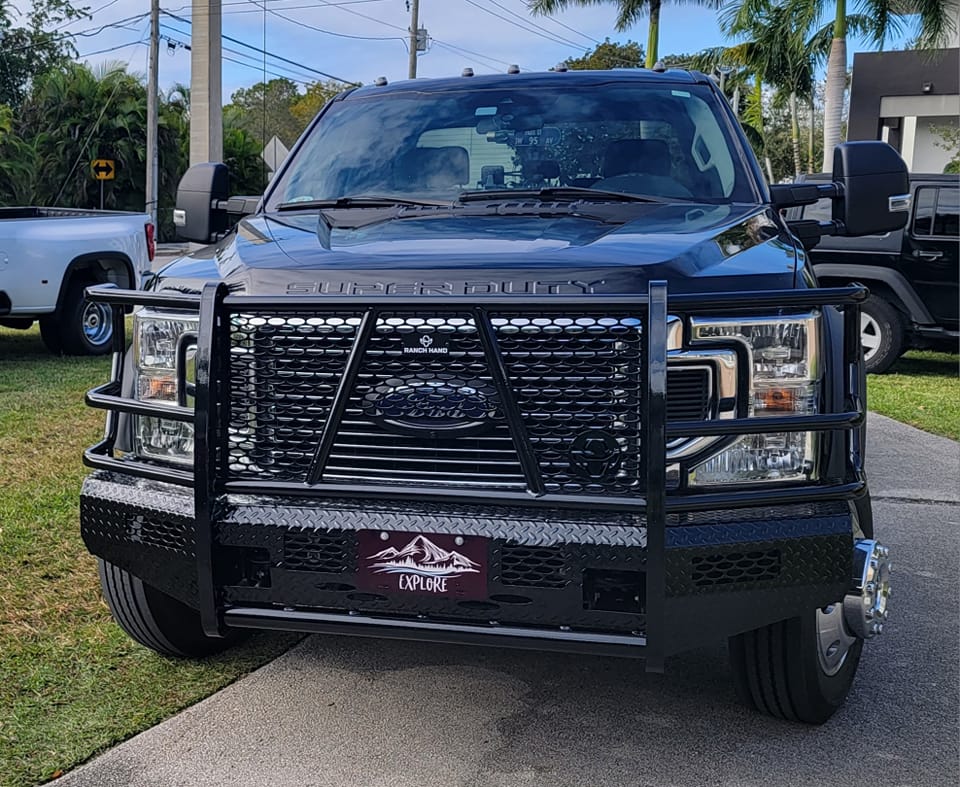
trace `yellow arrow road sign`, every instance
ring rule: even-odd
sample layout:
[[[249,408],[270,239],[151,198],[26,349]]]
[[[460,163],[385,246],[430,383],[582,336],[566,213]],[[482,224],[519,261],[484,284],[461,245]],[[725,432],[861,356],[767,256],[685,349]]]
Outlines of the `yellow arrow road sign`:
[[[95,180],[113,180],[115,177],[115,164],[114,160],[106,159],[98,159],[91,162],[91,167]]]

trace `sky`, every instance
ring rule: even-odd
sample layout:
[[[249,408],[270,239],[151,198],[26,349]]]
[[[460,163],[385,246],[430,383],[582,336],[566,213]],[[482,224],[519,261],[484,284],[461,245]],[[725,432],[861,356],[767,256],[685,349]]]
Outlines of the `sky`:
[[[331,76],[348,81],[370,82],[382,75],[392,82],[407,77],[408,56],[405,38],[410,19],[406,0],[222,0],[223,26],[224,42],[223,93],[225,104],[234,91],[264,78],[263,48],[269,53],[266,59],[267,79],[284,75],[302,84]],[[503,72],[512,63],[525,71],[546,69],[570,57],[580,56],[603,40],[646,42],[646,19],[624,32],[615,31],[615,4],[569,9],[553,17],[532,17],[523,0],[420,0],[420,23],[432,38],[428,51],[418,56],[419,77],[454,76],[469,66],[477,73]],[[85,0],[93,16],[62,28],[78,34],[74,42],[81,60],[94,64],[121,61],[133,71],[146,74],[149,0]],[[695,4],[665,3],[661,12],[660,55],[687,53],[727,43],[718,26],[716,12]],[[191,0],[161,0],[161,9],[183,19],[162,14],[159,77],[163,89],[179,82],[189,85],[190,53],[182,46],[190,42]],[[869,46],[852,39],[849,54]],[[14,7],[29,7],[29,0],[15,0]]]

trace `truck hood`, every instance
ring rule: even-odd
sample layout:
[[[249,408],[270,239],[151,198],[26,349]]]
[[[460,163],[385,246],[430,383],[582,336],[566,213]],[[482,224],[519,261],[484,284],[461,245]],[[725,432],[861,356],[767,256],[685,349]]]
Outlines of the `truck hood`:
[[[462,215],[445,210],[426,215],[415,213],[354,228],[332,228],[322,225],[316,212],[257,215],[245,218],[224,242],[172,263],[159,274],[159,287],[195,292],[205,280],[222,279],[235,291],[253,294],[408,295],[442,295],[625,293],[644,292],[649,280],[665,279],[673,292],[794,287],[798,258],[796,248],[770,209],[762,206],[667,204],[632,205],[627,223],[612,223],[574,215],[474,215]]]

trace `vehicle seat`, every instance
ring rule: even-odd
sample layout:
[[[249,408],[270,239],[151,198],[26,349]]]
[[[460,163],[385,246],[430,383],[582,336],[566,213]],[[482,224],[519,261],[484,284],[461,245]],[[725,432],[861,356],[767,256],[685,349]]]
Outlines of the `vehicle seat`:
[[[468,184],[470,179],[468,150],[460,146],[448,146],[432,148],[414,148],[398,158],[394,171],[394,181],[398,187],[411,189],[430,190],[447,189]]]
[[[661,140],[643,140],[627,139],[614,141],[607,146],[604,156],[603,173],[605,179],[627,174],[641,174],[661,176],[671,176],[671,158],[668,144]]]

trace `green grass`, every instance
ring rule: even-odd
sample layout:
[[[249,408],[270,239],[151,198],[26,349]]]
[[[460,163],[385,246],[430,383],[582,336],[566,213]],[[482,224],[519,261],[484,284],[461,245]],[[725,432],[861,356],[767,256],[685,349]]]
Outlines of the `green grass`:
[[[869,409],[929,432],[960,440],[960,377],[958,373],[958,356],[950,354],[930,351],[913,351],[903,356],[885,375],[872,375],[868,377],[867,394]]]
[[[108,377],[108,359],[54,358],[45,351],[36,330],[25,332],[0,329],[0,786],[31,785],[54,777],[106,748],[149,727],[233,681],[289,647],[295,638],[263,634],[225,655],[201,662],[167,659],[133,643],[114,625],[100,596],[95,561],[87,553],[79,537],[78,506],[80,484],[86,472],[80,461],[82,449],[100,438],[104,414],[83,406],[83,392]]]

